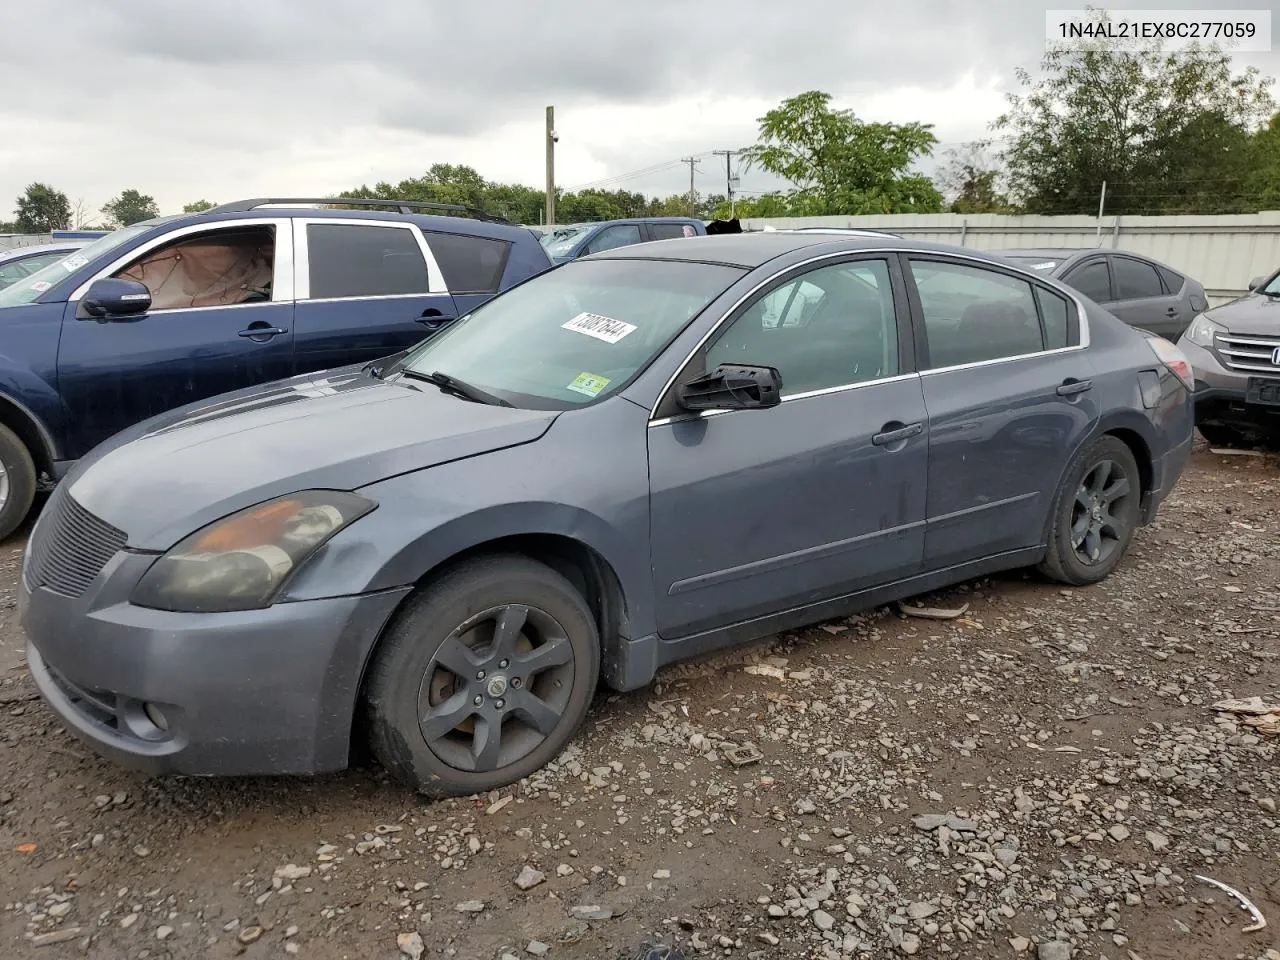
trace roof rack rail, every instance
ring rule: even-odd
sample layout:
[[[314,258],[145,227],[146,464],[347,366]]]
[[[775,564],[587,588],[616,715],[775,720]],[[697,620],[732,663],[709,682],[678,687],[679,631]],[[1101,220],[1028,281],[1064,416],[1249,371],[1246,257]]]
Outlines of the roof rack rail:
[[[256,198],[221,204],[206,212],[213,213],[231,213],[252,211],[265,206],[280,205],[322,204],[336,206],[392,207],[404,215],[419,211],[437,211],[455,214],[463,214],[475,219],[491,223],[510,224],[509,220],[486,212],[480,209],[463,205],[416,201],[405,201],[389,199],[346,198],[342,197],[306,198],[288,197],[284,198]]]

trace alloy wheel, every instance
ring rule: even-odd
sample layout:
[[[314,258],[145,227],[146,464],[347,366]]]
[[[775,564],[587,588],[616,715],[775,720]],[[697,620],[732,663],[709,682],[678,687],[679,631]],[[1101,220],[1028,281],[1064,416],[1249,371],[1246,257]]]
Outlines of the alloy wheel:
[[[1110,458],[1098,462],[1086,472],[1076,492],[1072,508],[1070,531],[1071,544],[1080,561],[1092,565],[1106,562],[1120,545],[1128,526],[1128,506],[1133,486],[1121,465]]]

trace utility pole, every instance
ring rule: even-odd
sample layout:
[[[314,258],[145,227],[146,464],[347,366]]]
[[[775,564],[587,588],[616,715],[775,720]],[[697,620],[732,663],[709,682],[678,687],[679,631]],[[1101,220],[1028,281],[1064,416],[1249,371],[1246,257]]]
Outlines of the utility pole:
[[[715,155],[724,155],[726,162],[726,197],[730,205],[730,218],[732,219],[735,215],[733,190],[732,159],[738,151],[728,150],[717,150],[712,152]]]
[[[1102,183],[1098,212],[1097,231],[1097,246],[1101,248],[1101,221],[1104,213],[1106,193],[1106,183],[1105,179]]]
[[[694,215],[696,207],[696,193],[694,180],[697,157],[681,158],[680,162],[689,164],[690,172],[689,203],[689,209],[690,217]]]
[[[555,221],[555,184],[554,161],[555,145],[558,139],[554,126],[554,107],[549,105],[546,109],[546,121],[545,144],[546,157],[545,161],[546,183],[545,223],[548,228],[554,227]]]

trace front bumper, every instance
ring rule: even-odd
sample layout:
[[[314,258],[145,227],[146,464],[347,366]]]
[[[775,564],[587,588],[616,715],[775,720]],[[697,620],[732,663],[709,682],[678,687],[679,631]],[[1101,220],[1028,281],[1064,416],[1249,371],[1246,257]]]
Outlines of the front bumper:
[[[72,733],[109,759],[146,772],[203,775],[311,774],[347,766],[352,720],[364,666],[380,632],[409,587],[370,595],[276,604],[268,609],[224,614],[182,614],[139,608],[122,600],[97,606],[24,583],[20,585],[21,621],[28,637],[27,652],[30,669],[41,694]]]
[[[1222,425],[1248,429],[1252,428],[1273,432],[1280,432],[1280,406],[1250,402],[1247,394],[1250,377],[1267,377],[1266,373],[1249,373],[1231,370],[1222,365],[1212,351],[1184,339],[1178,343],[1192,365],[1195,376],[1196,389],[1194,393],[1196,424]]]

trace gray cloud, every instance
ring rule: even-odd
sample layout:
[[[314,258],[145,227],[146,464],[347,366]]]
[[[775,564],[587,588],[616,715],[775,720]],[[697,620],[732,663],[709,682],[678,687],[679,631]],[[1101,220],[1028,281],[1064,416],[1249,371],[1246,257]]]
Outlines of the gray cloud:
[[[161,0],[45,0],[34,9],[26,0],[0,0],[4,22],[30,25],[0,32],[0,59],[11,74],[37,80],[29,94],[0,101],[0,127],[19,134],[0,143],[0,199],[15,195],[30,179],[47,179],[99,203],[121,187],[135,186],[172,202],[271,180],[283,188],[305,168],[309,178],[338,177],[394,180],[464,153],[481,156],[505,124],[537,122],[544,104],[555,103],[561,117],[592,108],[658,105],[678,99],[750,98],[773,102],[806,89],[827,89],[858,112],[872,98],[907,87],[920,89],[907,119],[947,126],[953,118],[933,113],[932,105],[966,73],[1012,85],[1015,66],[1035,67],[1043,48],[1044,10],[1019,0],[990,0],[982,6],[950,0],[904,0],[891,4],[852,3],[847,0],[648,0],[640,5],[581,0],[450,0],[230,0],[200,5]],[[626,142],[594,143],[590,153],[614,172],[636,169],[683,153],[738,143],[706,143],[698,129],[631,130]],[[400,137],[424,138],[432,153],[411,169],[384,169],[375,145],[362,155],[358,146]],[[540,181],[540,144],[529,143],[521,180]],[[756,116],[737,117],[723,132],[750,141]],[[1251,58],[1275,73],[1276,54]],[[981,136],[981,125],[954,135]],[[627,186],[653,190],[643,178]],[[680,181],[664,171],[660,183]]]

